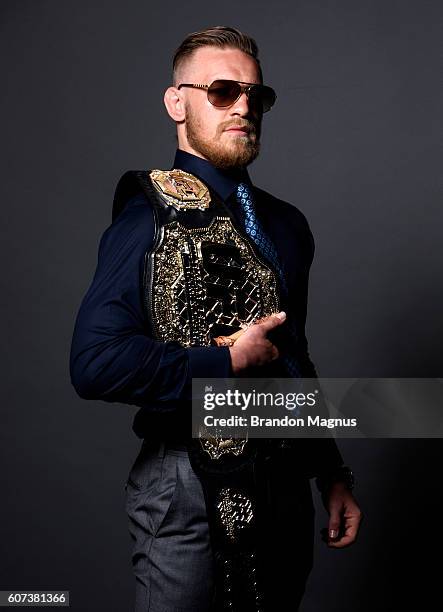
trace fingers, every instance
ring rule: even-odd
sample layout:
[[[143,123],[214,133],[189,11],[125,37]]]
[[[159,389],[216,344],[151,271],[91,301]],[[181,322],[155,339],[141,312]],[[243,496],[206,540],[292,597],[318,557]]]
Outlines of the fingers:
[[[279,357],[279,352],[276,346],[271,344],[272,349],[271,358],[271,362]]]
[[[331,547],[340,548],[351,545],[356,539],[358,532],[361,520],[361,512],[358,513],[344,516],[344,532],[342,536],[335,542],[330,543]]]
[[[282,311],[283,312],[273,314],[262,318],[255,321],[252,327],[255,331],[255,333],[260,332],[264,336],[272,329],[281,324],[285,320],[286,314]],[[266,338],[264,338],[265,343],[268,350],[268,355],[265,361],[273,361],[277,359],[280,354],[278,349],[271,341]]]
[[[336,536],[333,538],[331,535],[331,531],[335,531],[337,524],[336,519],[336,515],[334,512],[334,518],[331,522],[332,515],[332,511],[329,523],[328,532],[329,537],[328,542],[328,546],[332,548],[343,548],[352,544],[356,539],[362,517],[361,511],[357,507],[355,510],[345,512],[342,522],[339,520]]]
[[[245,330],[245,329],[241,328],[243,329],[241,329],[233,334],[232,333],[229,337],[233,339],[235,341],[242,335],[244,334]]]
[[[261,356],[258,361],[258,365],[262,365],[270,361],[273,361],[279,357],[280,353],[276,346],[272,344],[268,339],[264,339],[262,343],[262,352]]]
[[[280,354],[278,349],[266,336],[267,332],[284,322],[286,315],[283,311],[259,319],[248,325],[243,325],[239,331],[226,338],[221,338],[225,343],[228,339],[232,343],[229,348],[231,357],[231,361],[234,373],[236,373],[250,366],[260,366],[279,358]],[[216,340],[220,340],[219,336]]]
[[[340,548],[344,548],[351,545],[354,541],[355,538],[351,538],[351,537],[344,535],[339,540],[335,541],[328,541],[328,547],[333,548],[339,549]]]
[[[266,317],[260,318],[262,319],[257,319],[254,323],[255,325],[259,325],[261,330],[265,333],[276,327],[284,322],[286,318],[286,313],[282,310],[281,312],[272,314]]]
[[[345,532],[339,539],[335,540],[328,540],[328,546],[332,548],[343,548],[350,545],[356,540],[357,530],[348,530],[345,526]]]
[[[341,519],[338,505],[331,508],[328,526],[328,533],[329,539],[333,540],[338,537],[341,521]]]

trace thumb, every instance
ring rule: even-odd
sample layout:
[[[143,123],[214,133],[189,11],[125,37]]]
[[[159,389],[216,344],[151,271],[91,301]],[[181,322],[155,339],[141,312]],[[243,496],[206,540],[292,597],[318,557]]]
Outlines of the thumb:
[[[263,332],[266,333],[284,322],[286,318],[286,314],[284,311],[280,311],[280,312],[270,315],[262,320],[258,324]]]
[[[334,539],[338,537],[340,525],[341,523],[341,519],[338,506],[331,509],[328,526],[328,535],[330,539]]]

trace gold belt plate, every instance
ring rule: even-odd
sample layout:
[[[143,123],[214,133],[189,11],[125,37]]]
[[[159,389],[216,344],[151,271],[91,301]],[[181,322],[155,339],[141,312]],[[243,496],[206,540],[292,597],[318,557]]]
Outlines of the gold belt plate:
[[[193,175],[184,171],[177,169],[167,171],[154,169],[149,173],[152,183],[162,198],[166,203],[178,210],[198,209],[203,210],[208,208],[211,200],[209,191],[206,185],[199,179]]]

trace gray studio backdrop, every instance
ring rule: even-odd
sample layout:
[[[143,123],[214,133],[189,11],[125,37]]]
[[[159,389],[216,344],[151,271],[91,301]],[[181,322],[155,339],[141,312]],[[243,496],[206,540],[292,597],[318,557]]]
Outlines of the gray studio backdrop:
[[[95,269],[99,238],[110,222],[112,198],[117,179],[127,169],[170,168],[175,148],[174,129],[163,107],[162,94],[169,82],[171,55],[186,33],[211,25],[233,25],[253,35],[259,43],[265,78],[279,92],[276,107],[264,120],[262,155],[250,169],[257,185],[298,206],[307,216],[316,239],[316,255],[311,275],[308,329],[312,357],[323,377],[433,377],[442,375],[442,221],[438,111],[442,103],[438,74],[439,2],[296,0],[292,2],[183,2],[177,3],[22,0],[0,4],[0,33],[2,148],[3,377],[0,422],[0,589],[63,589],[71,591],[71,608],[76,611],[131,611],[133,585],[130,564],[131,545],[124,510],[124,482],[139,446],[131,428],[135,407],[79,400],[69,383],[68,356],[75,315]],[[309,582],[302,612],[345,612],[404,609],[414,595],[428,597],[427,560],[438,525],[424,508],[432,508],[441,465],[439,440],[340,441],[341,449],[358,476],[357,496],[366,514],[359,544],[345,551],[328,550],[318,538],[315,569]],[[326,514],[317,503],[318,531],[326,524]]]

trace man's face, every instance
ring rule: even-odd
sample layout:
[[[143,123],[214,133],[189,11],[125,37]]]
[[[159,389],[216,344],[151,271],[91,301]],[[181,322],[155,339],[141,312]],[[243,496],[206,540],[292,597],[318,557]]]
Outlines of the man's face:
[[[231,106],[226,108],[219,108],[212,105],[207,98],[207,91],[193,88],[181,88],[185,96],[185,130],[189,145],[198,153],[216,166],[222,168],[234,168],[250,164],[258,155],[260,147],[260,139],[262,112],[250,104],[245,93]],[[210,84],[217,79],[229,79],[249,83],[261,83],[257,64],[253,58],[237,49],[209,47],[198,48],[184,65],[180,75],[180,83],[189,83]]]

